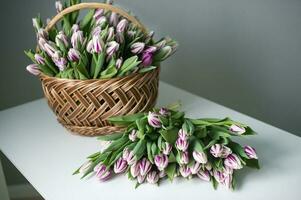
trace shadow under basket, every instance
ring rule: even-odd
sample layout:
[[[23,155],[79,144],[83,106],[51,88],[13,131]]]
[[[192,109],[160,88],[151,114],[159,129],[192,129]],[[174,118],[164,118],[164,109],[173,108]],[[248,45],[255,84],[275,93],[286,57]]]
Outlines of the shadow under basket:
[[[65,128],[74,133],[81,135],[89,136],[104,135],[120,131],[125,128],[114,126],[107,121],[109,117],[114,116],[127,115],[150,110],[155,106],[158,93],[159,75],[160,67],[145,73],[134,73],[127,76],[109,79],[73,80],[75,79],[63,79],[54,77],[50,77],[43,74],[40,75],[43,90],[49,106],[56,115],[58,120]]]

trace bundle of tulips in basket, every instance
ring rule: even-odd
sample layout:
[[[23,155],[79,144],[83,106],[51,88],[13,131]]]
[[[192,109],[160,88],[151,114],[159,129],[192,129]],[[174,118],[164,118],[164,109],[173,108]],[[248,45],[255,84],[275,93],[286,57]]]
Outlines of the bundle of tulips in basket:
[[[44,25],[40,17],[32,19],[37,38],[37,47],[35,51],[31,50],[25,51],[26,55],[34,62],[25,68],[32,74],[40,76],[44,92],[50,106],[58,116],[58,121],[71,131],[86,135],[94,135],[106,133],[117,129],[110,125],[106,119],[114,115],[131,114],[151,109],[154,105],[157,97],[159,68],[161,62],[170,56],[176,51],[177,43],[169,37],[164,37],[158,41],[154,40],[154,31],[148,31],[136,18],[120,8],[111,5],[112,1],[106,3],[80,3],[80,0],[71,0],[63,5],[59,0],[55,3],[57,15]],[[87,14],[82,19],[78,21],[79,11],[83,9],[89,9]]]

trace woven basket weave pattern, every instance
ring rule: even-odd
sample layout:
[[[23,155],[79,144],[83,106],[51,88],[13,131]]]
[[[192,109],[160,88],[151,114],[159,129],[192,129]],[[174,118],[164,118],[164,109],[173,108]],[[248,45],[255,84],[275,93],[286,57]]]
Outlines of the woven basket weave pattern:
[[[149,110],[155,105],[158,93],[159,67],[155,70],[141,74],[133,74],[125,77],[102,80],[78,80],[60,79],[43,75],[40,76],[44,93],[49,105],[57,116],[59,122],[63,124],[70,131],[83,135],[94,135],[107,134],[122,129],[122,127],[112,127],[106,119],[112,116],[125,115]]]

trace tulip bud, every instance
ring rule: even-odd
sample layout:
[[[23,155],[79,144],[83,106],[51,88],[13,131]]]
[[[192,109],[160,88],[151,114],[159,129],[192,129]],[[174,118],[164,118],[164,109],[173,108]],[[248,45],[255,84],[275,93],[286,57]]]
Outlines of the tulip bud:
[[[186,178],[191,175],[191,171],[189,167],[187,166],[183,166],[185,165],[181,166],[180,165],[179,171],[181,175],[185,178]]]
[[[92,164],[92,162],[90,161],[85,162],[81,167],[80,166],[79,173],[84,174],[89,170]]]
[[[222,153],[220,157],[223,158],[225,158],[232,153],[232,150],[228,147],[223,145],[223,149]]]
[[[180,164],[184,165],[182,164],[188,164],[189,163],[189,159],[188,152],[186,151],[182,153],[180,153],[179,165]]]
[[[193,164],[190,168],[192,174],[196,174],[200,171],[201,167],[202,167],[200,163],[196,162],[194,162],[194,166]]]
[[[47,43],[45,39],[43,38],[38,38],[38,45],[41,50],[46,51],[45,48],[45,44]]]
[[[101,27],[99,26],[95,26],[97,27],[93,28],[92,32],[92,36],[99,36],[101,32]]]
[[[238,135],[241,135],[246,132],[245,128],[243,127],[238,126],[234,124],[230,126],[229,130],[234,133]]]
[[[110,58],[116,51],[117,53],[117,51],[119,48],[119,44],[117,42],[113,41],[111,41],[110,43],[109,41],[106,52],[108,57]]]
[[[232,179],[232,174],[228,174],[230,175],[226,175],[224,179],[223,184],[224,185],[229,189],[232,189],[232,183],[233,177]]]
[[[26,70],[32,74],[37,76],[38,75],[41,73],[39,68],[37,64],[31,64],[27,66],[26,69]]]
[[[129,139],[134,142],[137,138],[137,135],[138,131],[134,129],[133,129],[129,135]]]
[[[150,66],[152,64],[153,58],[153,54],[148,52],[143,52],[142,57],[142,65],[145,66]]]
[[[145,43],[141,42],[135,42],[137,43],[133,43],[130,48],[131,48],[131,52],[134,54],[138,54],[142,52],[145,46]]]
[[[223,183],[225,178],[224,173],[223,173],[220,171],[214,169],[213,172],[213,176],[218,183]]]
[[[96,176],[99,178],[100,181],[104,181],[108,180],[111,176],[112,174],[109,168],[108,170],[106,166],[102,164],[102,166],[101,164],[96,172]]]
[[[97,20],[98,19],[102,16],[103,16],[104,12],[104,9],[96,9],[94,14],[93,17],[93,18]]]
[[[157,172],[155,171],[151,171],[151,172],[147,174],[147,179],[148,183],[154,184],[158,182],[159,180],[159,176]]]
[[[165,142],[164,144],[163,142],[162,151],[164,155],[169,155],[172,150],[172,145],[167,142]]]
[[[161,171],[165,169],[167,167],[168,163],[168,159],[167,155],[162,154],[160,155],[156,155],[154,158],[155,165],[156,165],[159,171]]]
[[[133,163],[135,164],[131,165],[130,170],[130,172],[133,178],[134,176],[134,178],[137,177],[139,175],[140,171],[139,163]]]
[[[121,158],[120,158],[115,162],[114,167],[114,171],[117,175],[117,173],[121,173],[125,172],[125,171],[127,168],[127,162]]]
[[[66,49],[68,46],[68,39],[66,35],[65,35],[63,31],[60,31],[57,35],[55,39],[56,43],[57,46],[59,47],[61,43],[65,45],[64,46]]]
[[[178,137],[183,140],[187,140],[188,138],[188,133],[182,128],[181,128],[178,133]]]
[[[89,52],[91,55],[93,52],[93,42],[91,39],[87,44],[86,48],[87,52]]]
[[[48,33],[45,29],[41,28],[39,30],[38,28],[37,34],[37,38],[48,38]]]
[[[249,146],[245,146],[244,149],[244,151],[249,158],[252,159],[258,159],[256,152],[256,151],[253,147]]]
[[[163,48],[166,44],[166,39],[165,41],[164,39],[160,41],[155,44],[154,46],[158,48],[156,49],[159,50]]]
[[[139,163],[140,174],[143,176],[147,174],[151,169],[152,165],[148,160],[149,159],[143,158]]]
[[[96,53],[101,53],[104,49],[104,43],[100,36],[99,35],[97,36],[93,36],[92,40],[93,44],[93,52]]]
[[[159,115],[153,112],[150,112],[149,110],[148,117],[148,124],[153,127],[155,128],[159,128],[161,127],[161,123],[159,117]]]
[[[112,12],[110,16],[109,22],[111,26],[112,26],[116,27],[118,22],[118,17],[117,13],[113,12]]]
[[[154,31],[150,31],[147,35],[145,39],[145,43],[148,44],[152,39],[154,35]]]
[[[55,64],[59,69],[61,71],[62,71],[66,68],[67,60],[63,57],[60,56],[58,51],[56,51],[53,55],[52,59]]]
[[[45,59],[39,54],[35,54],[34,57],[37,63],[43,65],[45,65]]]
[[[224,166],[223,169],[223,171],[221,171],[225,174],[223,175],[233,174],[233,169],[227,166]]]
[[[79,25],[77,24],[73,24],[71,30],[71,32],[72,34],[80,30]]]
[[[57,1],[55,2],[55,6],[57,13],[59,13],[63,10],[63,6],[61,2],[62,1]]]
[[[169,46],[165,46],[158,51],[157,52],[155,55],[155,60],[162,61],[169,57],[172,53],[172,48]]]
[[[194,160],[202,164],[206,164],[208,160],[207,157],[206,153],[204,152],[197,151],[193,151],[193,154],[192,152]]]
[[[57,50],[54,46],[49,43],[45,43],[44,45],[44,49],[46,52],[50,57],[54,57],[54,55]]]
[[[241,169],[243,167],[239,158],[236,154],[233,153],[229,155],[224,161],[224,165],[230,168],[235,169]]]
[[[128,165],[132,165],[137,162],[137,158],[136,157],[133,153],[134,152],[130,151],[127,159],[126,160],[128,164]]]
[[[146,177],[146,174],[145,176],[139,175],[137,177],[137,181],[140,185],[141,184],[145,181]]]
[[[73,48],[79,49],[82,45],[84,41],[84,39],[83,32],[81,31],[77,31],[73,33],[71,37],[71,43]]]
[[[68,59],[72,62],[78,62],[80,58],[80,54],[79,51],[73,48],[71,48],[70,50],[69,48],[68,55]]]
[[[124,160],[127,160],[129,158],[130,150],[127,148],[126,147],[123,151],[123,152],[122,156]]]
[[[170,115],[170,111],[166,108],[162,108],[164,107],[160,108],[159,114],[164,115],[162,116],[166,116]]]
[[[155,51],[156,53],[157,47],[153,46],[149,46],[147,49],[146,48],[144,52],[151,53],[153,54]]]
[[[108,28],[108,32],[106,40],[107,40],[107,42],[111,41],[114,37],[114,29],[115,28],[112,27]]]
[[[124,43],[125,39],[124,40],[124,35],[121,33],[117,32],[115,36],[117,42],[120,44]]]
[[[213,156],[217,158],[218,157],[226,158],[228,155],[232,153],[231,149],[230,148],[225,146],[221,144],[216,144],[214,145],[210,148],[210,152]]]
[[[122,33],[123,33],[126,28],[128,24],[128,21],[126,19],[122,19],[117,25],[117,29],[116,27],[117,32]]]
[[[197,174],[197,176],[201,179],[205,181],[210,181],[210,175],[209,171],[204,170],[206,171],[200,170],[199,170]]]
[[[96,19],[96,20],[95,24],[101,27],[102,27],[106,24],[107,20],[105,16],[101,16],[100,18]]]
[[[116,62],[116,68],[119,69],[121,68],[123,61],[122,57],[121,57],[117,59]]]
[[[188,147],[188,145],[189,145],[187,140],[184,140],[180,138],[179,137],[176,141],[176,148],[181,151],[186,151]]]

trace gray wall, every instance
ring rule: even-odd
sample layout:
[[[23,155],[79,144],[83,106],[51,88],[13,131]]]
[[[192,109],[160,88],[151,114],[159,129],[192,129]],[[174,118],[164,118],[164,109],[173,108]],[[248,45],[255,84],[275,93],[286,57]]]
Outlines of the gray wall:
[[[295,0],[168,0],[135,1],[131,0],[115,1],[132,10],[149,27],[157,32],[157,36],[163,36],[168,34],[179,41],[180,49],[173,57],[162,65],[161,79],[172,84],[224,105],[301,136],[301,130],[299,123],[301,116],[300,108],[301,104],[301,66],[301,0]],[[1,51],[0,110],[41,97],[42,93],[38,79],[25,72],[24,68],[29,62],[23,53],[24,49],[34,47],[34,35],[31,26],[31,19],[35,14],[40,12],[44,16],[50,16],[54,14],[53,1],[28,0],[24,1],[12,0],[2,2],[0,15],[2,29],[1,34]],[[9,166],[5,165],[10,178],[12,173]]]

